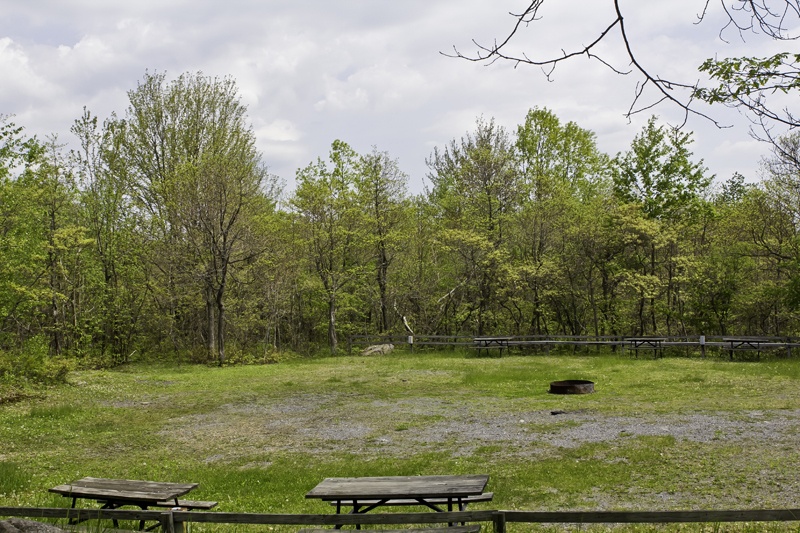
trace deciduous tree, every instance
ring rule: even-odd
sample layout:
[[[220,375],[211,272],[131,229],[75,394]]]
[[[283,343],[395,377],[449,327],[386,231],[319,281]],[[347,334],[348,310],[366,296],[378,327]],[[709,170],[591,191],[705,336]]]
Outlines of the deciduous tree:
[[[130,104],[122,130],[123,140],[121,147],[129,168],[130,184],[139,206],[146,215],[147,231],[157,231],[159,244],[155,249],[154,263],[164,278],[158,283],[167,288],[167,306],[174,321],[178,319],[180,302],[197,285],[202,287],[202,296],[206,304],[206,330],[208,351],[222,363],[225,359],[225,296],[231,269],[259,251],[249,246],[251,218],[274,193],[274,181],[270,181],[255,145],[255,137],[246,119],[246,107],[241,103],[235,82],[231,79],[210,78],[199,73],[183,75],[168,83],[164,74],[147,74],[137,88],[129,92]]]
[[[364,274],[367,263],[363,260],[365,213],[359,201],[357,191],[361,168],[358,154],[345,142],[337,140],[332,143],[328,163],[320,159],[297,172],[297,187],[290,204],[300,217],[303,228],[303,239],[307,255],[312,268],[322,284],[328,312],[328,340],[332,354],[336,352],[338,346],[337,325],[337,314],[341,293],[346,287]]]

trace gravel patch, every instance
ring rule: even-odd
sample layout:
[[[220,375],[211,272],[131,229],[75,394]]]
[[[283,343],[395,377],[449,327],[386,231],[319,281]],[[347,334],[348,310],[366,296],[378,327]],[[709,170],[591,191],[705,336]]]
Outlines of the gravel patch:
[[[539,410],[507,412],[496,412],[484,402],[448,401],[439,399],[419,398],[390,402],[381,400],[365,401],[362,397],[332,394],[304,394],[271,405],[255,404],[223,405],[213,412],[178,418],[171,421],[168,437],[185,442],[198,442],[210,437],[247,442],[253,446],[269,450],[307,451],[321,447],[329,451],[370,453],[369,446],[378,445],[375,453],[383,455],[391,445],[395,454],[405,456],[419,445],[451,445],[455,443],[469,443],[472,447],[503,442],[512,445],[516,453],[540,453],[547,448],[574,448],[586,443],[613,442],[645,436],[671,436],[678,440],[699,443],[753,441],[772,446],[796,442],[800,418],[800,410],[698,413],[660,415],[622,416],[608,415],[589,410],[561,411]]]
[[[408,458],[418,453],[445,453],[454,458],[480,458],[491,471],[494,460],[503,464],[561,458],[583,445],[607,445],[583,457],[613,463],[629,463],[627,451],[644,449],[643,438],[672,437],[675,441],[664,449],[680,479],[662,478],[657,470],[633,471],[631,484],[616,492],[592,491],[579,496],[576,504],[575,495],[556,495],[575,509],[650,509],[795,507],[800,494],[800,472],[784,465],[798,462],[797,446],[800,423],[800,409],[671,413],[610,414],[590,409],[557,409],[536,400],[503,400],[495,398],[448,399],[419,397],[388,401],[351,393],[300,394],[272,403],[225,404],[210,412],[173,418],[160,434],[178,449],[183,448],[205,458],[203,462],[223,465],[236,462],[268,471],[273,457],[290,452],[324,456],[351,455],[363,460],[386,457]],[[695,464],[710,461],[714,463],[695,474]]]

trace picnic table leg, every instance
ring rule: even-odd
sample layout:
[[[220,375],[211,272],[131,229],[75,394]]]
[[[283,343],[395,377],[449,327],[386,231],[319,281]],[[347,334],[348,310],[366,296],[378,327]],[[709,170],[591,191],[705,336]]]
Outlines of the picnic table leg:
[[[452,497],[448,497],[448,512],[452,512],[452,507],[453,499]],[[452,527],[453,525],[453,523],[448,523],[448,527]]]
[[[76,518],[72,518],[69,520],[69,524],[72,525],[76,524],[78,523]],[[73,497],[71,508],[72,509],[74,509],[76,506],[76,502],[77,498],[75,497]]]
[[[458,507],[459,511],[463,512],[466,511],[467,506],[469,502],[468,501],[464,501],[463,498],[459,497],[458,500]],[[465,522],[460,523],[462,526],[466,525]]]
[[[112,501],[108,501],[100,508],[103,509],[116,509],[120,507],[121,505],[116,503]],[[115,528],[119,529],[118,519],[113,519],[112,522]]]
[[[336,515],[341,514],[341,500],[336,500]],[[336,529],[341,529],[342,526],[341,525],[337,525],[333,528]]]
[[[358,509],[359,511],[360,507],[357,503],[357,500],[354,500],[354,504],[353,511],[354,514],[358,514]],[[359,530],[361,529],[361,525],[360,524],[356,524],[356,529]]]
[[[139,530],[142,531],[145,529],[145,520],[140,520]],[[146,510],[147,510],[147,505],[141,505],[140,507],[143,511]],[[171,516],[170,518],[170,522],[172,520]]]

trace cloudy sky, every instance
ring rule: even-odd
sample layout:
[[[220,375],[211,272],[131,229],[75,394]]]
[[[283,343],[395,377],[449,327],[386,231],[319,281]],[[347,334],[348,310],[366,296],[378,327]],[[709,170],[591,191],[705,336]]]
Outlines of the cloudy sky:
[[[548,107],[560,117],[596,132],[599,148],[612,155],[625,150],[653,112],[665,123],[681,123],[681,111],[666,104],[628,120],[623,116],[632,100],[639,76],[619,76],[597,62],[581,57],[559,67],[549,81],[536,67],[499,63],[489,66],[446,57],[439,52],[476,53],[471,39],[487,44],[506,35],[515,22],[507,13],[525,8],[528,0],[229,0],[225,3],[202,0],[0,0],[0,114],[9,115],[31,135],[57,135],[60,141],[75,144],[68,129],[85,107],[103,119],[113,112],[124,117],[128,92],[149,72],[165,72],[171,78],[188,71],[236,79],[266,163],[291,188],[296,170],[320,156],[325,157],[333,140],[342,139],[362,153],[374,147],[391,154],[410,177],[411,191],[421,192],[427,171],[425,160],[435,148],[472,130],[477,117],[482,115],[513,131],[531,107]],[[787,47],[760,36],[746,35],[746,43],[733,32],[718,36],[725,18],[714,2],[702,24],[695,24],[705,0],[622,0],[625,20],[637,58],[654,73],[691,84],[700,77],[696,69],[708,56],[767,55]],[[613,3],[607,0],[551,0],[540,10],[541,20],[521,32],[512,44],[532,57],[551,57],[591,42],[614,18]],[[768,147],[748,137],[748,121],[734,110],[698,107],[731,128],[720,130],[704,119],[690,118],[686,129],[694,131],[694,152],[718,178],[728,179],[736,170],[755,182],[761,157]],[[597,50],[604,59],[623,71],[629,68],[616,33]]]

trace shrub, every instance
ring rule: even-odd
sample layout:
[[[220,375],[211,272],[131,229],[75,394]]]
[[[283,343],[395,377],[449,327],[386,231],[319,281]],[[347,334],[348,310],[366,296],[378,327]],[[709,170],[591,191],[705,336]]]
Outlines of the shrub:
[[[226,359],[225,363],[228,365],[250,365],[273,364],[288,361],[299,357],[291,351],[279,351],[270,346],[265,349],[264,346],[256,346],[249,350],[243,349],[234,343],[230,343],[226,348]]]
[[[72,370],[73,364],[71,360],[61,357],[49,357],[47,340],[42,336],[36,336],[26,341],[21,348],[0,353],[0,376],[5,382],[10,383],[28,381],[46,384],[65,383],[68,373]]]

